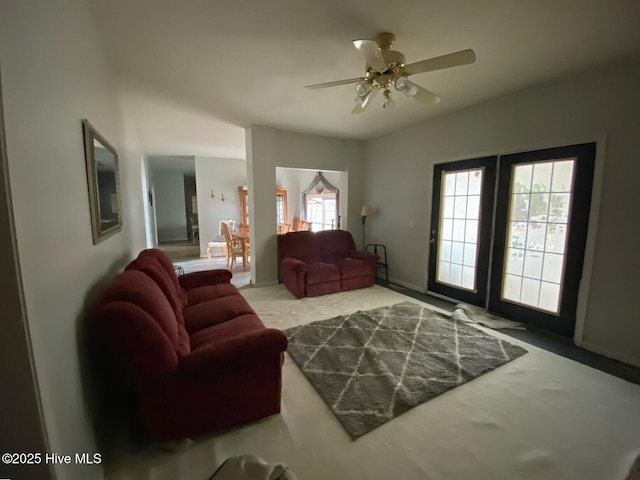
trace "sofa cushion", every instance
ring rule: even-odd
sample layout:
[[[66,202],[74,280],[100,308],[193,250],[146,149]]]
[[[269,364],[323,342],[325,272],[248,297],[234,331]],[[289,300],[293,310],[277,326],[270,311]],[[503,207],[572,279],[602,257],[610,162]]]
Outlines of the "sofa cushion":
[[[363,276],[371,276],[371,269],[367,261],[353,259],[347,258],[341,260],[337,261],[337,265],[340,271],[341,275],[341,279],[345,279]]]
[[[306,263],[321,262],[321,250],[315,232],[291,232],[283,235],[278,235],[278,254],[280,260],[286,257],[293,257]]]
[[[145,256],[137,258],[124,268],[127,270],[135,270],[140,271],[148,276],[158,285],[169,301],[174,311],[179,322],[183,325],[182,309],[184,306],[181,295],[180,296],[171,277],[156,259],[150,256]]]
[[[213,285],[209,285],[195,288],[187,292],[188,306],[196,305],[207,301],[232,295],[240,294],[236,286],[230,283],[220,283]]]
[[[118,301],[128,302],[138,307],[149,315],[158,325],[179,356],[187,355],[190,350],[189,338],[178,331],[185,328],[177,321],[175,313],[167,298],[157,284],[143,272],[136,270],[126,270],[117,276],[101,298],[100,305]]]
[[[348,231],[340,230],[328,230],[318,232],[316,233],[319,244],[323,262],[336,264],[340,260],[351,256],[352,252],[356,251],[352,235]]]
[[[162,384],[174,375],[179,364],[176,350],[156,320],[145,311],[131,302],[115,300],[98,306],[94,314],[93,320],[96,332],[105,339],[109,347],[125,361],[126,373],[132,375],[137,384],[147,386],[153,383]]]
[[[173,264],[167,254],[160,250],[155,248],[143,250],[139,255],[139,257],[145,257],[147,256],[156,259],[156,260],[170,277],[176,289],[178,295],[184,306],[187,302],[187,297],[186,293],[179,283]]]
[[[261,331],[266,328],[260,318],[254,314],[248,314],[237,317],[231,322],[226,322],[206,328],[192,335],[190,341],[194,352],[201,348],[206,348],[211,346],[215,346],[215,343],[221,341],[252,331]]]
[[[183,312],[185,320],[186,329],[192,334],[206,328],[235,318],[239,316],[250,314],[255,314],[255,312],[240,294],[235,294],[200,303],[194,306],[189,306],[185,308]]]
[[[327,263],[317,262],[308,263],[308,269],[306,279],[306,283],[310,285],[329,282],[340,281],[340,271],[337,265]]]

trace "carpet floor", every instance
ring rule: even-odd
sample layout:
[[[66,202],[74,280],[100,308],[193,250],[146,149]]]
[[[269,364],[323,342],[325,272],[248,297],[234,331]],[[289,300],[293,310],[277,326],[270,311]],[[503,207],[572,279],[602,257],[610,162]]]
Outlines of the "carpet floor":
[[[300,480],[400,479],[405,480],[478,480],[621,480],[626,478],[640,450],[640,387],[504,334],[479,327],[486,333],[528,349],[527,354],[410,410],[353,442],[332,412],[289,356],[285,355],[281,413],[252,424],[199,438],[185,451],[170,454],[160,449],[126,452],[105,461],[105,480],[145,480],[206,479],[229,457],[252,453],[270,462],[287,464]],[[267,326],[282,330],[320,320],[408,301],[428,305],[380,286],[354,291],[297,300],[281,284],[271,287],[247,288],[240,291]]]

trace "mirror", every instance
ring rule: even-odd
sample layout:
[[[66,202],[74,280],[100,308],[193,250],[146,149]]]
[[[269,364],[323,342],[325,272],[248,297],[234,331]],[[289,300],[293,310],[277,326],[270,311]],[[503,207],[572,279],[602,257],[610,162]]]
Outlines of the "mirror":
[[[94,245],[122,230],[122,217],[119,190],[119,178],[118,157],[115,148],[105,140],[87,120],[83,118],[83,126],[86,164],[92,227],[93,241]]]

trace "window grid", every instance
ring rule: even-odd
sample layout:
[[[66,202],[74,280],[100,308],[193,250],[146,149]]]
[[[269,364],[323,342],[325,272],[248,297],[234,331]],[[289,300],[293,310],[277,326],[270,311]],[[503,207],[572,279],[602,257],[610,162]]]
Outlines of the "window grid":
[[[307,221],[311,223],[311,230],[314,231],[328,230],[337,228],[336,193],[325,193],[316,195],[307,195],[307,208],[306,213]]]
[[[438,240],[438,247],[436,277],[438,283],[454,286],[463,290],[476,291],[477,244],[480,212],[480,201],[482,190],[482,179],[483,169],[473,169],[464,171],[448,172],[443,172],[441,194],[440,225]]]
[[[514,166],[510,197],[508,231],[507,237],[510,242],[505,252],[505,266],[502,291],[502,299],[532,307],[555,314],[559,314],[559,304],[564,272],[564,259],[566,252],[566,239],[571,205],[574,159],[565,159],[541,163],[521,164]],[[544,168],[550,169],[548,180],[544,176]],[[526,182],[521,181],[523,176],[528,177]],[[548,187],[544,184],[544,179],[548,181]]]

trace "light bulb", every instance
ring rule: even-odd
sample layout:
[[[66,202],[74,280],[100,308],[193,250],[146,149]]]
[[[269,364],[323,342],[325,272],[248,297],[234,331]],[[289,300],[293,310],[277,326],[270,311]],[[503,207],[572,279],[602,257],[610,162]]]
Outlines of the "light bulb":
[[[409,81],[406,76],[400,76],[395,81],[395,86],[396,90],[402,91],[408,98],[412,98],[418,93],[418,89],[417,85]]]
[[[418,92],[418,88],[417,85],[413,84],[412,82],[408,82],[408,85],[403,91],[407,97],[411,98],[415,96]]]
[[[363,97],[367,96],[371,91],[372,86],[372,82],[369,80],[363,80],[365,81],[358,82],[355,86],[355,90],[358,96]]]
[[[404,90],[409,82],[406,76],[401,76],[395,79],[395,86],[396,90],[400,91]]]

